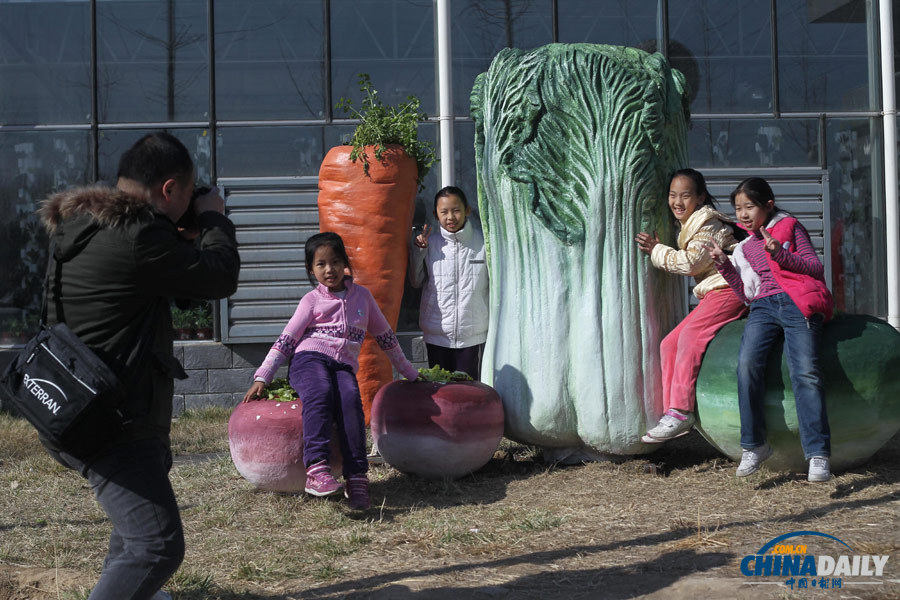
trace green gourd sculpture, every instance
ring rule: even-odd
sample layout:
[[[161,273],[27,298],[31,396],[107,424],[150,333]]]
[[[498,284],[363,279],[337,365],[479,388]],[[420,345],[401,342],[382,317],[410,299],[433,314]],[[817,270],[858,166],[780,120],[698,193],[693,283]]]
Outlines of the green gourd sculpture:
[[[832,447],[831,467],[833,471],[845,470],[864,463],[900,429],[900,333],[884,321],[868,315],[843,315],[835,318],[824,326],[820,353]],[[697,383],[697,413],[700,420],[699,430],[712,445],[734,460],[740,460],[740,418],[738,408],[736,374],[742,333],[746,319],[727,324],[711,342],[706,352]],[[806,472],[807,466],[800,443],[795,405],[788,368],[783,351],[783,343],[778,343],[769,356],[764,404],[768,441],[775,453],[765,464],[768,469]]]

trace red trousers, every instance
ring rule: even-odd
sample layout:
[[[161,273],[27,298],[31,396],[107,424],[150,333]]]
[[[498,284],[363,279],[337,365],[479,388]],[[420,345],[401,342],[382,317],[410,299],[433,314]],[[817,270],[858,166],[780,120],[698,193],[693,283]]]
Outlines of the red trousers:
[[[663,412],[671,408],[689,412],[694,411],[696,398],[695,388],[703,356],[708,345],[718,330],[726,324],[739,318],[747,312],[747,307],[741,302],[730,288],[720,288],[707,293],[683,321],[664,338],[660,347],[663,393]]]

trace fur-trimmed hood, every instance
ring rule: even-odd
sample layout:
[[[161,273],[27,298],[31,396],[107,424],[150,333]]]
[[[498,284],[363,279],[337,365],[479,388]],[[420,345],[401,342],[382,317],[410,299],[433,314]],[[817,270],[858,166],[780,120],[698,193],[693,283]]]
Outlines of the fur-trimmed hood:
[[[126,193],[116,188],[102,185],[94,185],[75,188],[53,194],[43,202],[39,214],[48,232],[52,235],[61,222],[87,215],[100,226],[116,228],[153,219],[158,213],[148,199]]]

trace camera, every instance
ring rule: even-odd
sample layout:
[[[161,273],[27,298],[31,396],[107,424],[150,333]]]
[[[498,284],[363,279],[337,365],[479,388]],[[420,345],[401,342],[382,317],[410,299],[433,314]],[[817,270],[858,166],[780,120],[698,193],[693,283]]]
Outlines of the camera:
[[[190,200],[188,208],[176,224],[178,228],[189,229],[198,229],[197,216],[195,210],[195,202],[197,198],[210,192],[212,188],[208,186],[199,186],[195,184],[195,187]]]

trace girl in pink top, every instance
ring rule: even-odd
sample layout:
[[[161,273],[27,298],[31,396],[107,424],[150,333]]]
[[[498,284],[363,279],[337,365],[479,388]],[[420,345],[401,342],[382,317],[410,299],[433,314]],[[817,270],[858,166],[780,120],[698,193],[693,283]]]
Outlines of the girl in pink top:
[[[737,246],[729,259],[714,240],[707,247],[717,268],[740,299],[749,303],[750,309],[742,337],[737,373],[738,395],[741,424],[742,458],[736,472],[737,476],[747,476],[757,471],[762,463],[771,456],[772,450],[768,443],[764,407],[766,392],[766,368],[770,351],[780,338],[784,340],[784,354],[789,368],[802,448],[809,463],[808,480],[814,482],[830,480],[830,435],[820,357],[820,347],[823,325],[832,315],[833,301],[825,283],[824,268],[815,251],[806,230],[793,216],[777,209],[772,189],[763,178],[747,178],[730,194],[738,221],[751,235]]]
[[[351,508],[368,509],[369,503],[364,416],[356,377],[359,349],[368,330],[399,372],[411,381],[417,379],[417,371],[404,356],[394,333],[368,290],[364,287],[353,283],[351,266],[342,239],[336,233],[324,232],[310,237],[305,246],[305,257],[311,283],[317,287],[302,298],[295,313],[255,374],[255,381],[245,395],[244,402],[258,399],[285,359],[290,359],[290,382],[302,401],[304,459],[307,469],[306,492],[320,497],[339,493],[343,486],[334,479],[328,463],[332,424],[336,422],[343,459],[343,468],[346,485],[345,495]]]

